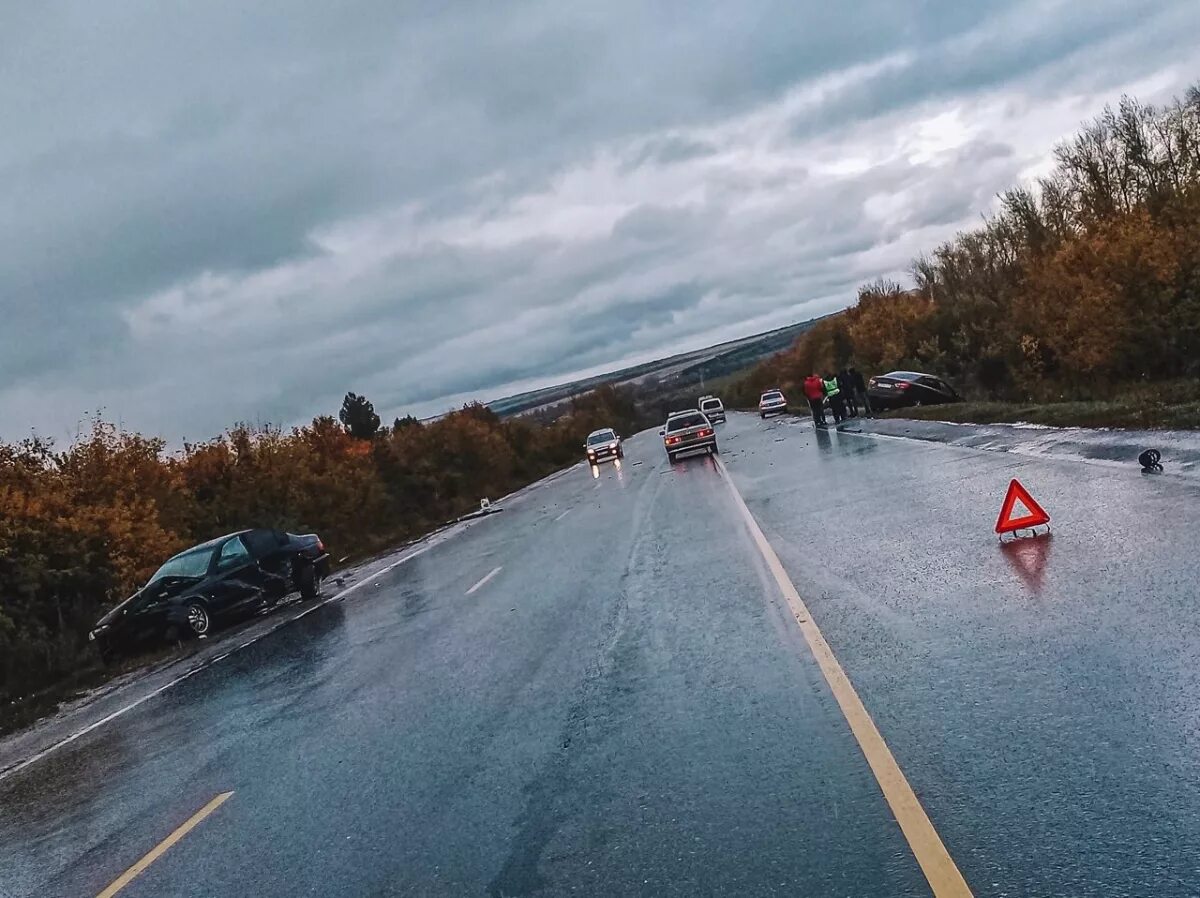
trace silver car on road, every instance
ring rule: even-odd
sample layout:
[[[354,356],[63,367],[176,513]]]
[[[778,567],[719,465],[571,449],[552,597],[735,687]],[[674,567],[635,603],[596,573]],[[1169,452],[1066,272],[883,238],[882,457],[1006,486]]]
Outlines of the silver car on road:
[[[663,429],[660,433],[663,437],[665,450],[670,462],[674,463],[680,453],[695,450],[706,450],[711,454],[718,454],[718,449],[714,426],[704,414],[697,409],[674,412],[670,414]]]

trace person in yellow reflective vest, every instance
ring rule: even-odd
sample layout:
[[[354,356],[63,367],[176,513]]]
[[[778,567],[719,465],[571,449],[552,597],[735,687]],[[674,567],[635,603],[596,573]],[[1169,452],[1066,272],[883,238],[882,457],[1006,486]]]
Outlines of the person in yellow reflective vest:
[[[834,417],[835,423],[841,423],[845,417],[844,400],[841,394],[836,377],[832,374],[828,373],[823,377],[825,394],[829,400],[831,410]]]

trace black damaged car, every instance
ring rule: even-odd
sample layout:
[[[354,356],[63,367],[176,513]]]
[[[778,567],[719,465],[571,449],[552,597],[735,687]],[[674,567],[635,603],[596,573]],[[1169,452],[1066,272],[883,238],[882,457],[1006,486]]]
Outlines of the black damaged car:
[[[871,407],[878,410],[890,410],[908,407],[958,402],[961,398],[951,385],[937,376],[916,372],[894,371],[870,379],[867,392]]]
[[[103,616],[88,635],[104,658],[156,642],[173,642],[185,638],[206,636],[216,625],[273,605],[289,593],[298,590],[303,598],[315,597],[330,568],[330,558],[317,534],[298,535],[272,529],[252,529],[223,536],[179,553],[167,561],[140,590]]]

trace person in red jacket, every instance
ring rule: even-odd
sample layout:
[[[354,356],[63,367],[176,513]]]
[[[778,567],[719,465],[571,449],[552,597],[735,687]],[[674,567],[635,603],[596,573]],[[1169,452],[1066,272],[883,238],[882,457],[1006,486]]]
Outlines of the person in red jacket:
[[[820,376],[814,373],[807,377],[803,383],[804,394],[808,400],[813,417],[815,426],[826,426],[824,411],[824,385]]]

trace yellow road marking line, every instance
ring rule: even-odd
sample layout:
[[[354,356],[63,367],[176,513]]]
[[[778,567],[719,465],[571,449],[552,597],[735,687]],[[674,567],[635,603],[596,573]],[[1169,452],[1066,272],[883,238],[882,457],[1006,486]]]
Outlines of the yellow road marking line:
[[[720,459],[716,458],[716,463],[728,485],[752,537],[792,611],[798,625],[862,751],[936,898],[971,898],[972,893],[850,681],[816,624],[781,563],[744,501]]]
[[[216,796],[168,836],[147,854],[98,895],[97,898],[112,898],[149,867],[174,845],[215,811],[234,794],[233,790]]]

